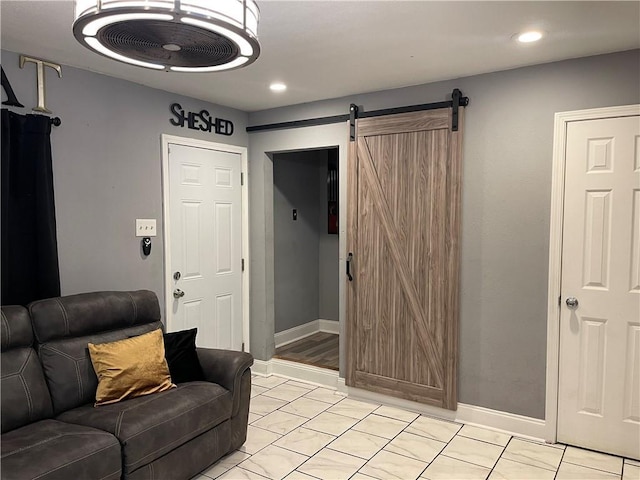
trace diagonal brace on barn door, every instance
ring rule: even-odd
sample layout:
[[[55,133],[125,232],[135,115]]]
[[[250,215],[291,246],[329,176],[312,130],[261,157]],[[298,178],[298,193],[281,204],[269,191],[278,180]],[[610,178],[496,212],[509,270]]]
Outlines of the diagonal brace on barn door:
[[[438,385],[443,385],[444,371],[441,352],[434,340],[435,333],[429,325],[427,316],[419,300],[419,296],[416,287],[408,273],[410,271],[406,258],[402,253],[399,246],[395,240],[394,235],[397,236],[393,216],[385,199],[383,190],[376,172],[371,154],[364,138],[358,138],[358,158],[361,164],[372,193],[372,198],[377,207],[381,217],[382,228],[388,240],[389,248],[393,260],[398,267],[397,272],[401,283],[406,293],[410,310],[417,319],[416,326],[417,335],[419,344],[430,361],[428,367]]]

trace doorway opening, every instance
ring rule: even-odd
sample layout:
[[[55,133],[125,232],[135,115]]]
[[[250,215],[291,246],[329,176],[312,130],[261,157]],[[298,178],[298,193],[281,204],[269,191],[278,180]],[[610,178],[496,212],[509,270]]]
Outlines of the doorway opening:
[[[337,371],[339,366],[339,221],[338,148],[324,148],[273,154],[274,290],[275,336],[275,358],[296,362]]]

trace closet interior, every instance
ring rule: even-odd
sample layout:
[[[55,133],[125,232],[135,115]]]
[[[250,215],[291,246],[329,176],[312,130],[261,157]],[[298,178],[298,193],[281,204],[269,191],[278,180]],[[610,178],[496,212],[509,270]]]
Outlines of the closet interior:
[[[297,362],[338,371],[339,359],[339,282],[338,148],[329,148],[273,154],[274,243],[275,358]]]

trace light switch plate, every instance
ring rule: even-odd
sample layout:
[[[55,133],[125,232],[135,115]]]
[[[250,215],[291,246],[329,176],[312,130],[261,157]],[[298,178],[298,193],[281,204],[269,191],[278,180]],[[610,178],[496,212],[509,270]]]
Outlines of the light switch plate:
[[[136,237],[154,237],[157,235],[156,224],[156,219],[136,219]]]

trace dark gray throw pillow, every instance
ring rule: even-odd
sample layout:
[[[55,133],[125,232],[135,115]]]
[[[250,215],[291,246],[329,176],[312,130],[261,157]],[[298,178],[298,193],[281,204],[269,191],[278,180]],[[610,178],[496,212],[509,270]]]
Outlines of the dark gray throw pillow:
[[[203,371],[196,352],[196,341],[197,328],[175,332],[164,333],[165,358],[166,358],[172,381],[175,383],[182,383],[192,381],[201,381],[205,380]]]

